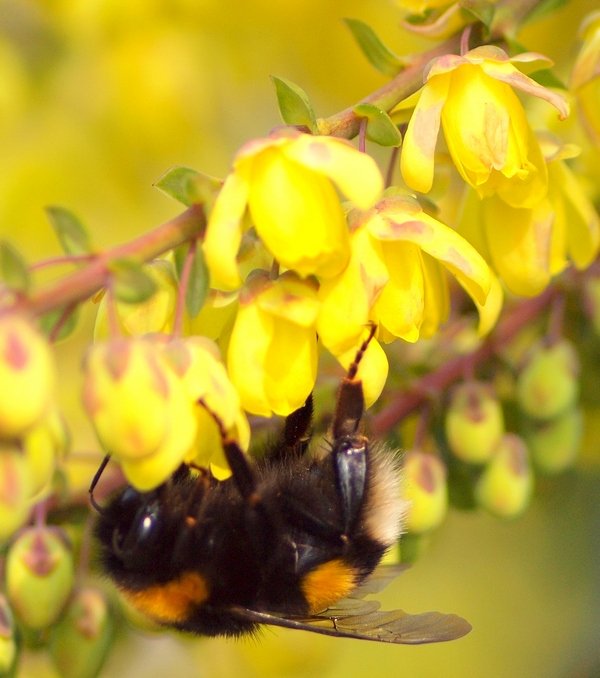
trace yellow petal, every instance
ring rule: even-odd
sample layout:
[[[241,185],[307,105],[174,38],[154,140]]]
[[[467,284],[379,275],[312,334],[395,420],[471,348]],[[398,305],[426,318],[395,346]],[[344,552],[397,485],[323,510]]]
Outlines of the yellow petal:
[[[265,313],[255,304],[240,305],[236,318],[229,344],[227,362],[229,376],[239,394],[242,407],[247,411],[262,416],[271,416],[272,412],[265,391],[264,385],[267,354],[273,334],[273,316]]]
[[[242,169],[235,168],[226,179],[213,207],[207,227],[203,246],[204,256],[211,275],[211,287],[227,291],[237,289],[242,283],[236,260],[242,237],[242,219],[248,199],[248,184]]]
[[[450,76],[443,74],[428,81],[425,85],[410,121],[403,142],[401,157],[401,170],[403,178],[410,188],[425,193],[430,190],[433,182],[435,149],[440,123],[441,110],[447,98]]]
[[[489,267],[479,253],[463,238],[455,231],[422,211],[418,202],[409,196],[395,195],[385,199],[378,204],[378,216],[367,223],[367,227],[373,236],[383,241],[395,241],[412,242],[445,265],[451,273],[457,277],[468,292],[482,304],[485,300],[490,287],[489,274]]]
[[[419,329],[423,320],[424,297],[424,286],[420,249],[414,244],[398,241],[384,243],[382,249],[385,262],[389,272],[390,278],[373,308],[373,316],[391,333],[410,342],[416,341],[419,336]]]
[[[265,365],[265,376],[264,380],[266,397],[272,410],[277,414],[285,417],[303,405],[314,386],[317,372],[317,343],[315,329],[305,329],[284,319],[275,319],[274,330]]]
[[[342,193],[362,209],[370,208],[384,188],[383,180],[379,168],[372,157],[357,150],[345,141],[332,137],[316,137],[309,135],[303,134],[282,149],[286,156],[312,170],[322,173],[330,179],[338,186]]]
[[[320,306],[317,296],[316,285],[308,281],[304,281],[291,271],[287,271],[276,280],[257,297],[257,302],[261,309],[273,315],[287,320],[299,326],[306,328],[313,326],[316,321]]]
[[[503,306],[504,294],[502,287],[498,279],[494,273],[490,271],[491,277],[491,284],[490,291],[486,300],[485,304],[481,305],[475,299],[474,302],[479,313],[478,335],[480,338],[485,336],[494,328],[496,324]]]
[[[495,269],[509,289],[516,294],[526,296],[535,296],[545,289],[550,279],[550,250],[553,216],[551,208],[547,202],[535,210],[519,209],[511,207],[498,198],[487,199],[484,207],[486,236]]]
[[[389,369],[389,366],[386,354],[377,340],[372,339],[369,344],[366,351],[363,356],[359,365],[357,376],[362,382],[365,405],[368,408],[378,399],[385,385]],[[342,354],[335,357],[346,370],[354,360],[361,341],[360,339],[353,348]]]
[[[249,204],[251,214],[257,231],[267,248],[284,267],[293,269],[303,276],[313,274],[326,277],[337,275],[347,263],[349,256],[349,237],[348,230],[337,194],[330,181],[324,175],[309,169],[290,159],[277,146],[266,149],[253,160]]]
[[[450,310],[450,303],[448,287],[444,275],[443,269],[436,259],[422,251],[423,276],[424,280],[424,312],[419,334],[419,338],[428,338],[434,335],[438,329],[439,325],[446,321]]]
[[[371,308],[389,277],[381,256],[380,247],[377,241],[372,241],[367,229],[359,228],[352,236],[352,254],[349,264],[337,278],[323,280],[318,293],[321,305],[317,322],[317,331],[324,346],[336,355],[346,352],[356,345],[369,319],[369,313]]]

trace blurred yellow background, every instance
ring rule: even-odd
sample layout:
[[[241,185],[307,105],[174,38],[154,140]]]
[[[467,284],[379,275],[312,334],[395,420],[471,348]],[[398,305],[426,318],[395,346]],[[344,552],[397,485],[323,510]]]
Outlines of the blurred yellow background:
[[[76,212],[91,228],[97,245],[106,247],[138,234],[177,214],[179,206],[151,186],[170,165],[187,165],[222,178],[234,151],[248,138],[263,135],[280,122],[269,77],[272,73],[293,80],[307,91],[319,117],[345,108],[385,82],[360,55],[340,17],[356,17],[372,25],[393,50],[402,55],[425,45],[399,29],[400,15],[391,0],[230,0],[0,0],[0,236],[9,238],[30,260],[59,253],[59,247],[44,217],[43,206],[58,203]],[[363,676],[523,678],[600,676],[600,479],[577,472],[540,484],[534,505],[520,521],[506,524],[481,515],[452,513],[412,571],[391,587],[384,598],[385,605],[418,612],[434,609],[462,614],[474,625],[467,638],[438,646],[402,647],[326,638],[299,632],[265,631],[260,641],[201,640],[192,642],[172,635],[152,636],[132,635],[121,641],[102,676],[254,677],[287,676],[359,677]],[[562,60],[575,57],[577,28],[590,2],[579,0],[521,36],[527,46]],[[68,343],[59,348],[64,385],[62,399],[71,420],[83,428],[74,432],[77,450],[96,444],[84,419],[78,412],[80,354]],[[92,335],[89,309],[74,341],[82,347]]]

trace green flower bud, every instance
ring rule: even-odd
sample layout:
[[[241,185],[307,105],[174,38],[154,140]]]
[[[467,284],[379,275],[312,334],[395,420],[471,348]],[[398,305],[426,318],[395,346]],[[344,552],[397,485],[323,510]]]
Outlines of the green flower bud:
[[[69,441],[69,437],[64,420],[57,409],[53,409],[24,436],[22,443],[32,487],[32,501],[35,502],[42,498],[48,492],[58,456],[65,452]]]
[[[20,450],[12,446],[0,446],[0,541],[5,541],[19,528],[23,525],[29,516],[31,504],[30,498],[32,493],[32,483],[26,458]]]
[[[151,262],[144,266],[144,271],[150,275],[156,285],[156,292],[146,301],[139,303],[116,302],[117,314],[121,330],[126,336],[138,336],[151,333],[164,332],[169,334],[172,330],[177,299],[178,287],[173,265],[170,261],[160,259]],[[99,303],[94,330],[94,341],[104,340],[110,337],[107,306],[108,301],[105,294]]]
[[[74,580],[74,568],[72,552],[62,531],[56,528],[42,527],[34,527],[23,530],[9,548],[6,563],[6,592],[15,612],[24,624],[31,629],[43,629],[57,620],[71,592]]]
[[[491,392],[490,387],[482,383],[470,382],[461,385],[455,389],[452,395],[449,409],[446,414],[445,427],[448,443],[453,453],[463,461],[471,463],[484,463],[490,459],[495,448],[504,432],[504,421],[501,405]]]
[[[538,346],[527,364],[519,376],[517,386],[517,399],[522,410],[532,418],[541,419],[551,419],[572,406],[578,396],[578,388],[579,362],[577,354],[571,343],[565,340],[561,340],[548,347]]]
[[[22,317],[4,314],[0,319],[0,382],[3,386],[0,390],[0,438],[16,438],[22,435],[44,415],[50,406],[54,391],[55,379],[55,368],[52,353],[46,340]]]
[[[65,613],[52,633],[49,648],[53,660],[63,678],[93,678],[97,675],[109,652],[113,635],[113,626],[107,602],[103,593],[97,589],[86,588],[76,592]]]
[[[533,489],[533,476],[525,444],[519,436],[507,432],[503,437],[495,451],[493,456],[484,469],[475,486],[475,495],[477,504],[496,517],[505,518],[514,518],[521,514],[529,504]]]
[[[0,594],[0,677],[11,675],[17,658],[17,645],[15,635],[15,625],[13,615],[5,595]]]
[[[412,451],[405,454],[403,461],[403,475],[402,479],[403,497],[410,503],[406,523],[406,528],[409,533],[419,533],[426,532],[440,525],[446,515],[448,502],[448,497],[445,466],[437,456],[417,451]]]
[[[579,409],[575,408],[567,411],[550,421],[532,423],[526,432],[526,440],[536,467],[545,473],[550,474],[560,473],[573,465],[579,451],[583,430],[583,418]]]

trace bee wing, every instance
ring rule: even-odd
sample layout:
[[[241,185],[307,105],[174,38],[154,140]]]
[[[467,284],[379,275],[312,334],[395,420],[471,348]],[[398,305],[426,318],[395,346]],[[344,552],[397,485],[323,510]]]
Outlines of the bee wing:
[[[368,579],[359,586],[348,597],[361,599],[370,594],[375,594],[380,592],[386,587],[397,577],[407,570],[411,566],[407,564],[398,564],[394,565],[387,565],[379,566],[368,578]]]
[[[319,614],[301,618],[281,616],[243,608],[233,608],[235,612],[247,620],[259,623],[309,631],[332,636],[401,644],[420,644],[452,640],[466,635],[471,629],[471,625],[463,619],[453,614],[448,615],[437,612],[430,612],[414,615],[408,614],[400,610],[388,611],[373,610],[368,604],[372,601],[352,601],[356,603],[367,604],[366,611],[355,614],[362,608],[358,605],[349,609],[344,606],[331,608]],[[373,601],[377,607],[378,603]]]

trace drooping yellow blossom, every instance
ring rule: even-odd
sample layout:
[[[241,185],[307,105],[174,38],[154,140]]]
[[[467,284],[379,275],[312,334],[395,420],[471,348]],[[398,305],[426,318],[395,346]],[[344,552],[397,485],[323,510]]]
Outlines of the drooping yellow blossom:
[[[236,259],[243,232],[250,224],[244,217],[247,208],[257,233],[268,250],[283,267],[295,270],[302,278],[312,274],[324,277],[336,276],[346,265],[349,257],[349,238],[342,208],[333,184],[361,208],[369,208],[383,188],[381,174],[372,158],[359,152],[343,140],[289,132],[284,136],[275,136],[248,142],[236,155],[231,172],[225,181],[210,217],[203,246],[213,289],[232,290],[238,288],[242,280]]]
[[[575,92],[577,103],[588,133],[595,143],[600,145],[600,32],[600,11],[594,11],[586,18],[581,29],[583,44],[573,69],[571,79],[571,89]]]
[[[192,403],[182,382],[168,364],[157,343],[141,339],[120,339],[94,344],[85,356],[83,402],[105,450],[116,457],[130,483],[143,492],[157,486],[175,471],[191,448],[196,432],[196,421]]]
[[[317,369],[317,345],[315,324],[320,304],[317,298],[316,286],[309,281],[304,281],[295,273],[288,271],[274,281],[263,271],[255,271],[248,279],[239,296],[239,308],[229,343],[227,362],[230,378],[239,393],[242,406],[249,412],[269,417],[273,412],[285,416],[302,406],[314,386]]]
[[[205,467],[210,464],[220,470],[219,478],[230,471],[224,456],[221,435],[216,418],[229,438],[236,440],[242,449],[247,450],[250,439],[250,429],[246,416],[241,408],[239,395],[229,379],[221,359],[220,351],[213,341],[205,337],[193,336],[180,339],[172,340],[165,345],[164,354],[175,372],[182,381],[195,410],[197,425],[196,439],[186,457],[185,462]]]
[[[379,324],[379,337],[385,342],[398,337],[414,343],[420,336],[431,336],[446,318],[449,306],[447,288],[443,268],[449,270],[472,297],[483,305],[491,288],[489,267],[475,249],[453,230],[425,213],[416,199],[406,195],[394,194],[384,197],[371,211],[350,213],[352,256],[348,267],[335,279],[323,281],[319,293],[321,304],[317,325],[319,336],[324,345],[335,355],[343,354],[356,344],[368,321]]]
[[[517,69],[532,71],[551,64],[544,56],[527,53],[510,58],[498,47],[488,45],[471,50],[463,56],[449,54],[432,61],[425,73],[425,83],[407,130],[401,158],[401,170],[406,183],[413,189],[424,193],[429,191],[433,183],[435,147],[441,121],[449,151],[461,177],[483,197],[496,194],[513,207],[531,207],[544,197],[547,187],[547,170],[539,145],[529,125],[523,108],[512,88],[540,97],[555,106],[563,119],[569,112],[568,105],[561,96],[541,86]]]
[[[562,146],[547,134],[540,137],[545,156],[548,163],[549,183],[547,196],[530,208],[516,208],[507,204],[496,195],[481,201],[472,191],[467,197],[458,230],[487,260],[510,291],[521,296],[535,296],[546,288],[552,276],[563,270],[571,260],[578,269],[584,269],[596,258],[600,244],[600,220],[594,207],[564,160],[579,152],[571,146]]]

